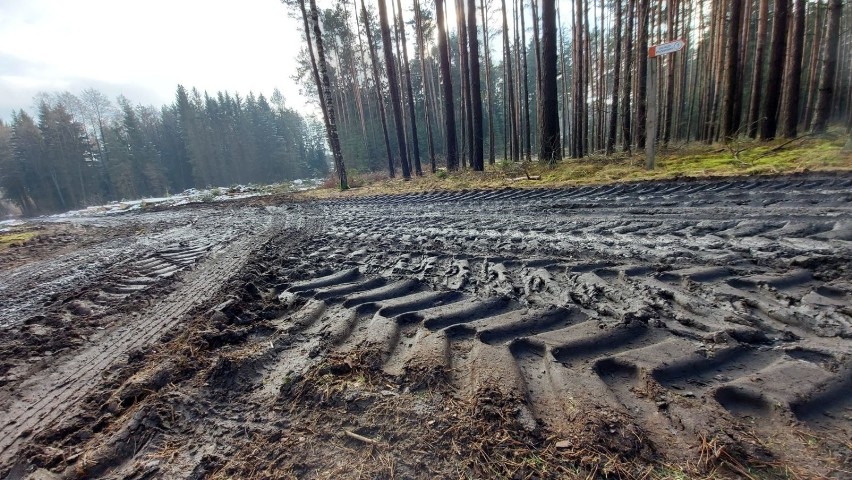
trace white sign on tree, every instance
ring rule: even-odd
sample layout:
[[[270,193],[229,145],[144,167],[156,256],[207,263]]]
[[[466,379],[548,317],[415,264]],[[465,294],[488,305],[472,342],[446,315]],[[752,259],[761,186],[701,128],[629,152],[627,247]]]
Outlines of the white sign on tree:
[[[649,57],[652,58],[676,52],[684,48],[685,43],[682,39],[673,41],[650,47],[649,50]]]

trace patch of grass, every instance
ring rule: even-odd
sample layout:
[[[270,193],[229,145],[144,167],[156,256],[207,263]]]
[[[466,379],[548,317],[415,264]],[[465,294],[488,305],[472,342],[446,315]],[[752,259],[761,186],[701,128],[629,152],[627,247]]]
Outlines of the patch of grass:
[[[19,231],[13,232],[0,233],[0,251],[15,245],[20,245],[36,236],[38,234],[34,231]]]
[[[842,150],[848,137],[837,130],[818,137],[805,137],[792,141],[781,139],[770,142],[761,142],[749,139],[740,139],[728,145],[696,143],[673,145],[659,150],[656,170],[646,170],[644,152],[636,152],[632,155],[621,153],[612,156],[594,155],[579,160],[565,159],[551,167],[535,162],[526,164],[528,174],[533,177],[540,176],[540,180],[527,180],[522,164],[501,160],[492,165],[487,165],[484,172],[438,170],[436,174],[427,173],[422,177],[414,177],[409,181],[387,178],[386,174],[350,174],[350,190],[342,192],[328,182],[322,188],[300,193],[309,198],[343,198],[353,196],[411,193],[441,190],[554,187],[631,181],[751,175],[766,175],[815,171],[852,171],[852,153]]]

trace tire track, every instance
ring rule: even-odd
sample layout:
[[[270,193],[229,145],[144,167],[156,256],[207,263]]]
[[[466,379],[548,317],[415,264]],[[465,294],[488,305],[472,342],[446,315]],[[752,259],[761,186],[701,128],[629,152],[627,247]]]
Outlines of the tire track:
[[[506,296],[481,297],[410,279],[392,282],[351,269],[291,286],[285,296],[292,295],[309,302],[286,323],[304,334],[305,339],[325,330],[329,341],[308,341],[313,359],[296,363],[304,370],[332,351],[376,351],[386,372],[429,384],[442,371],[459,396],[473,395],[484,385],[525,400],[530,429],[540,422],[557,431],[585,400],[627,415],[660,444],[672,441],[668,432],[693,428],[693,432],[701,431],[700,420],[724,417],[730,423],[743,416],[770,416],[773,412],[820,427],[823,416],[842,417],[849,404],[843,392],[849,386],[848,371],[833,372],[828,366],[842,357],[799,348],[776,349],[746,336],[741,340],[728,336],[718,343],[711,340],[718,326],[706,331],[691,329],[688,335],[662,322],[588,315],[580,305],[531,309]],[[738,283],[770,283],[779,288],[798,288],[812,279],[801,270],[782,277],[737,277],[727,268],[683,268],[658,275],[652,280],[669,286]],[[542,259],[531,264],[590,273],[604,283],[657,274],[644,266],[580,265],[569,267]],[[293,369],[295,357],[304,356],[306,350],[297,346],[277,359],[264,381],[264,395],[275,395],[283,380],[300,373]],[[293,318],[310,318],[309,329]],[[266,385],[277,375],[278,382],[270,388]]]
[[[211,258],[192,271],[177,290],[153,307],[141,313],[138,322],[115,330],[101,338],[98,343],[80,352],[49,371],[29,379],[21,386],[18,397],[0,418],[0,464],[6,464],[14,458],[18,449],[27,438],[47,428],[74,408],[76,404],[97,386],[99,375],[132,351],[153,342],[181,319],[183,315],[212,297],[222,286],[227,279],[236,274],[254,249],[268,238],[269,232],[255,235],[248,235],[233,243],[219,247],[209,254]]]

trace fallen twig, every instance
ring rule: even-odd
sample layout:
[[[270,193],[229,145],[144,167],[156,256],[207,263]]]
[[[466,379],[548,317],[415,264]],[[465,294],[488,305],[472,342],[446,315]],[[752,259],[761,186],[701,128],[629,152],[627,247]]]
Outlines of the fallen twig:
[[[350,437],[359,441],[373,445],[379,445],[380,443],[379,441],[363,436],[348,430],[345,430],[345,434]]]

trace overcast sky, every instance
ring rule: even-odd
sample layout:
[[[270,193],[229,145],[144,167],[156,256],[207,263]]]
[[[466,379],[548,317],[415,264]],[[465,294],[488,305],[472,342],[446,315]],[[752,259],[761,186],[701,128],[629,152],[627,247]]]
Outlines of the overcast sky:
[[[0,0],[0,119],[9,121],[13,110],[23,109],[34,112],[33,97],[40,92],[55,93],[65,91],[78,95],[87,88],[95,88],[113,99],[122,93],[134,104],[161,106],[173,102],[177,83],[212,93],[225,90],[246,94],[250,91],[270,95],[276,86],[282,91],[289,106],[305,113],[315,112],[292,79],[296,66],[296,57],[304,40],[298,29],[302,21],[291,18],[287,7],[277,0],[148,0],[143,2],[123,0]],[[500,28],[499,2],[493,0],[489,23],[495,31]],[[447,20],[452,30],[455,24],[454,10],[450,7]],[[493,39],[492,50],[499,52],[501,47],[499,34]],[[406,18],[410,17],[410,0],[403,0]],[[558,4],[570,11],[570,0],[557,0]],[[319,0],[320,8],[327,2]]]
[[[33,96],[40,91],[57,92],[66,90],[76,94],[87,88],[97,88],[112,98],[124,93],[133,103],[160,105],[172,103],[177,83],[213,92],[221,90],[270,94],[276,86],[281,90],[289,106],[302,110],[305,102],[292,78],[301,41],[297,22],[289,17],[287,8],[278,0],[148,0],[143,2],[122,0],[1,0],[0,5],[0,119],[9,120],[13,109],[33,110]]]

